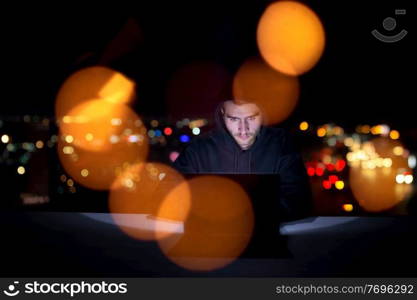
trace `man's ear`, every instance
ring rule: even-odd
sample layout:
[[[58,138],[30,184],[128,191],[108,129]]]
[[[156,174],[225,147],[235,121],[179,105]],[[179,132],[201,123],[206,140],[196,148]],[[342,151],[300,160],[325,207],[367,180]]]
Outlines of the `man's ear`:
[[[220,109],[222,115],[224,116],[225,112],[224,113],[224,109],[222,106]]]

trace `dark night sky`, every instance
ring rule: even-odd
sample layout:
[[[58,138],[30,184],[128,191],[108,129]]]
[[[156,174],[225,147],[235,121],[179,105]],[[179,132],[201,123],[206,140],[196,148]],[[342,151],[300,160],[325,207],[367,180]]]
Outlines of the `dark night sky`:
[[[60,85],[67,76],[77,69],[99,63],[110,43],[130,17],[140,28],[133,50],[107,62],[107,65],[121,71],[136,80],[138,87],[138,97],[145,100],[135,108],[139,113],[161,116],[165,115],[164,93],[169,76],[182,65],[195,60],[211,60],[221,64],[232,74],[246,58],[258,54],[255,35],[258,20],[269,1],[253,1],[232,3],[211,1],[166,5],[160,2],[140,1],[140,3],[129,7],[84,7],[66,6],[42,8],[38,7],[16,7],[5,12],[8,16],[3,27],[6,31],[6,54],[2,57],[7,67],[6,101],[4,98],[0,115],[20,115],[31,113],[53,116],[54,97]],[[319,14],[325,28],[327,41],[324,54],[314,69],[300,77],[301,93],[299,105],[290,120],[308,119],[317,123],[334,122],[352,126],[359,123],[377,123],[386,122],[398,128],[415,128],[414,113],[412,106],[411,80],[414,76],[411,67],[412,33],[399,43],[385,44],[375,39],[370,33],[375,28],[383,32],[382,20],[387,17],[395,17],[394,8],[408,8],[410,2],[393,1],[385,3],[378,1],[369,1],[365,4],[361,1],[304,1]],[[397,16],[397,30],[407,29],[412,12],[405,16]]]

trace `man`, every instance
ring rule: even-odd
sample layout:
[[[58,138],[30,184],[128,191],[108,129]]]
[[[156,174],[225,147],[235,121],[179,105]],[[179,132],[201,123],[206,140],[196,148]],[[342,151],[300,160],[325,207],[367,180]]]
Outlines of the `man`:
[[[211,132],[206,136],[195,139],[180,155],[174,163],[175,168],[183,173],[194,174],[277,174],[279,178],[280,210],[280,220],[301,218],[308,215],[311,208],[310,193],[307,176],[301,156],[295,150],[288,136],[283,129],[262,126],[263,116],[259,107],[255,103],[227,101],[221,104],[216,111],[215,118],[217,129]]]

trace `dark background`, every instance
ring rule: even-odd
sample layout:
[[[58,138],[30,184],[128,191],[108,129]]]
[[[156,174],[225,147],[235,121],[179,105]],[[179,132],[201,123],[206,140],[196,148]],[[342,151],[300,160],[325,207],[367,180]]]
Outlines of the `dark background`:
[[[16,120],[16,126],[8,124],[16,139],[30,137],[46,139],[57,130],[52,125],[49,130],[19,125],[22,115],[36,115],[53,119],[55,96],[61,85],[69,75],[81,68],[101,64],[122,72],[136,81],[138,101],[134,104],[135,111],[148,120],[170,116],[165,99],[167,85],[173,73],[187,63],[204,60],[213,61],[225,67],[232,75],[248,57],[259,55],[256,43],[256,27],[261,14],[271,1],[254,1],[208,1],[182,2],[138,1],[133,5],[119,2],[94,6],[85,3],[61,2],[57,4],[21,3],[2,9],[2,98],[0,116],[3,120]],[[220,276],[414,276],[416,267],[414,238],[416,225],[413,217],[395,218],[352,218],[352,223],[327,227],[314,232],[302,232],[289,238],[290,257],[286,260],[238,260],[225,269],[205,274],[186,271],[165,259],[153,243],[142,243],[127,237],[115,226],[92,220],[79,213],[16,212],[1,212],[2,244],[2,276],[15,276]],[[311,71],[299,77],[301,89],[299,103],[293,114],[282,126],[295,129],[300,121],[307,120],[313,124],[335,123],[352,131],[359,124],[387,124],[401,132],[401,140],[409,150],[416,152],[417,136],[413,98],[414,60],[411,1],[329,1],[303,1],[318,14],[326,30],[326,46],[320,61]],[[62,170],[56,157],[56,150],[52,148],[31,159],[26,177],[16,175],[16,165],[1,166],[2,204],[15,197],[27,186],[46,188],[35,193],[44,194],[56,190]],[[101,211],[108,195],[77,186],[78,192],[74,195],[65,194],[58,196],[72,205],[64,206],[66,211]],[[403,29],[410,31],[404,40],[393,44],[381,43],[370,34],[374,28],[388,35],[381,23],[387,17],[395,17],[397,24],[396,33]],[[407,16],[395,16],[393,11],[398,8],[407,9]],[[82,206],[73,205],[76,198]],[[412,209],[416,211],[415,197]],[[41,205],[38,210],[47,210]]]
[[[27,113],[53,116],[55,95],[63,81],[75,70],[95,64],[103,64],[125,73],[137,82],[138,91],[137,112],[146,115],[167,116],[164,96],[167,82],[174,71],[183,65],[198,60],[209,60],[222,64],[232,75],[247,57],[259,55],[256,44],[256,27],[261,14],[271,1],[230,1],[166,2],[139,1],[136,5],[104,4],[94,7],[87,7],[66,2],[58,7],[51,5],[41,7],[37,5],[16,7],[6,10],[6,36],[4,46],[6,54],[3,58],[8,66],[5,89],[7,97],[3,102],[1,115],[21,115]],[[315,68],[300,77],[301,85],[301,95],[298,107],[291,119],[306,119],[323,123],[336,121],[342,125],[353,126],[360,122],[387,123],[401,130],[415,127],[411,93],[412,67],[412,32],[399,43],[387,44],[376,40],[370,33],[372,29],[388,34],[382,27],[382,20],[387,17],[395,17],[397,21],[396,33],[403,29],[408,29],[412,13],[402,16],[394,16],[394,8],[407,8],[407,3],[399,1],[304,1],[319,15],[326,32],[326,44],[324,54]],[[127,22],[136,23],[138,31],[122,29]],[[115,52],[114,39],[118,36],[119,49]],[[124,36],[124,42],[120,45],[120,35]]]

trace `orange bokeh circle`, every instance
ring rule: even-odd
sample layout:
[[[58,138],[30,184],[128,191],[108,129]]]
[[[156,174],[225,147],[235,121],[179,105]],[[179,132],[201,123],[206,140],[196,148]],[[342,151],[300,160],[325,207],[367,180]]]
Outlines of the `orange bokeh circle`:
[[[323,52],[325,44],[325,32],[320,20],[316,14],[308,7],[303,4],[293,1],[279,1],[269,5],[263,14],[259,22],[257,30],[257,41],[260,52],[264,59],[275,69],[289,75],[299,75],[308,71],[318,62]]]
[[[164,238],[175,233],[183,232],[183,223],[187,217],[190,207],[191,196],[187,183],[181,174],[168,166],[160,163],[150,162],[132,165],[122,171],[112,185],[109,200],[109,209],[115,222],[125,233],[134,238],[142,240],[152,240]]]
[[[220,268],[230,263],[240,255],[249,243],[252,234],[254,223],[253,209],[249,197],[240,185],[230,179],[213,176],[199,176],[187,181],[191,192],[191,205],[189,214],[184,226],[184,233],[173,235],[168,238],[158,240],[161,249],[169,259],[181,267],[192,270],[207,271]]]

